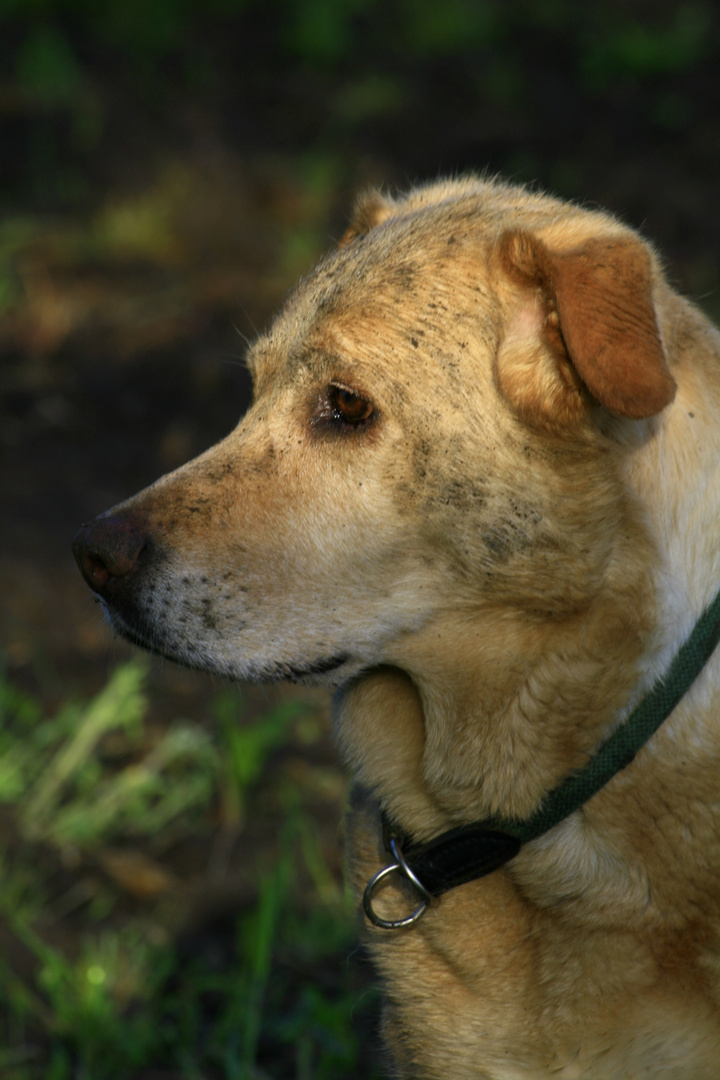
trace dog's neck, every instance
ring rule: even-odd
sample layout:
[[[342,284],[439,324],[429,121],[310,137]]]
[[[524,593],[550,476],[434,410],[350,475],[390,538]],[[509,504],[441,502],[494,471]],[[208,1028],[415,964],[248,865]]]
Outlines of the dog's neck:
[[[629,708],[642,696],[636,687],[644,653],[655,634],[648,594],[647,572],[639,565],[637,539],[634,558],[618,557],[615,564],[633,569],[602,589],[585,609],[561,620],[546,620],[521,612],[479,612],[465,633],[457,634],[457,619],[436,619],[424,638],[404,644],[403,668],[410,675],[420,703],[423,744],[418,780],[451,826],[492,817],[524,819],[534,811],[545,795],[573,772],[581,769]],[[451,644],[440,650],[432,646],[447,634]]]
[[[385,811],[416,840],[427,840],[449,828],[488,816],[499,805],[504,816],[524,816],[524,811],[508,811],[506,807],[524,805],[515,795],[520,788],[529,805],[533,782],[544,795],[553,785],[547,783],[548,766],[569,760],[568,755],[552,757],[552,746],[515,735],[541,727],[528,722],[529,692],[518,686],[515,696],[519,719],[514,730],[512,708],[497,713],[489,724],[470,707],[471,686],[462,697],[434,681],[430,692],[418,689],[409,676],[390,668],[370,674],[346,695],[338,711],[338,735],[346,757],[358,780],[375,794]],[[571,895],[573,905],[596,912],[603,905],[626,920],[654,917],[647,900],[653,879],[653,861],[673,851],[679,876],[691,877],[698,860],[708,860],[710,837],[686,840],[681,823],[690,818],[689,803],[711,797],[708,785],[708,763],[700,746],[688,751],[680,772],[671,730],[649,745],[646,754],[591,801],[590,812],[572,816],[549,835],[523,849],[508,871],[527,897],[545,907]],[[697,716],[708,690],[703,678],[676,710],[678,725]],[[457,741],[439,755],[444,722],[458,725]],[[655,914],[672,912],[673,897],[656,888]],[[600,710],[584,728],[586,735],[603,727]],[[476,728],[487,728],[479,748]],[[646,837],[650,844],[637,846],[638,835]],[[638,816],[646,820],[646,827],[638,830]],[[496,793],[496,802],[486,796],[489,788]],[[426,761],[438,762],[430,774]],[[703,896],[712,891],[701,882]],[[532,671],[523,685],[533,684]],[[648,769],[655,779],[648,784]],[[710,761],[710,772],[719,763]],[[573,755],[581,744],[573,743]]]
[[[582,767],[614,726],[623,706],[631,700],[633,685],[629,678],[624,684],[607,653],[620,642],[609,627],[605,643],[588,632],[583,643],[573,626],[561,634],[551,655],[542,641],[547,635],[520,616],[489,625],[479,657],[467,641],[455,643],[452,666],[445,661],[435,669],[430,654],[418,660],[416,670],[380,669],[368,674],[341,697],[337,713],[337,737],[349,767],[362,785],[374,792],[391,818],[417,840],[428,839],[447,828],[491,817],[523,819],[534,811],[544,796],[572,772]],[[568,662],[571,649],[582,654],[578,662]],[[444,633],[439,620],[433,625],[433,636]]]

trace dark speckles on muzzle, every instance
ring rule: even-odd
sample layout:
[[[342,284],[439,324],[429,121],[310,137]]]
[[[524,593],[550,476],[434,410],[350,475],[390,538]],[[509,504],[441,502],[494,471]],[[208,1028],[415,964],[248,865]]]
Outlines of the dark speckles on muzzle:
[[[215,632],[218,628],[217,618],[213,609],[213,601],[211,597],[207,596],[202,599],[201,603],[200,616],[203,627],[210,632]]]

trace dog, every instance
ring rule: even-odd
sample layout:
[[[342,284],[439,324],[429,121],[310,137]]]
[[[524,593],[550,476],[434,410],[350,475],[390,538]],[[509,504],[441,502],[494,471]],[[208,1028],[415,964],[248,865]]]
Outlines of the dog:
[[[372,191],[360,200],[343,240],[295,290],[272,327],[248,352],[255,400],[235,431],[219,444],[80,530],[73,547],[81,570],[118,634],[165,657],[242,680],[288,679],[333,688],[336,742],[355,782],[347,824],[348,874],[359,899],[364,895],[366,936],[385,989],[383,1033],[396,1077],[503,1080],[716,1079],[720,1071],[720,658],[711,651],[648,735],[594,788],[584,787],[586,773],[676,669],[676,658],[720,588],[720,335],[704,315],[670,287],[654,248],[612,216],[497,180],[469,176],[420,186],[398,197]],[[533,823],[579,777],[583,792],[568,811],[520,842],[512,823]]]

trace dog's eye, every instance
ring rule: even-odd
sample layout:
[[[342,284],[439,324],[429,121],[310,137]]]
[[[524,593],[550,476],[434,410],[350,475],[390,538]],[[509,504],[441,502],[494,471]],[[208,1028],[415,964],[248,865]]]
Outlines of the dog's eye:
[[[374,416],[374,408],[371,402],[362,396],[340,385],[330,385],[328,396],[333,418],[341,421],[353,427],[359,427],[367,423]]]

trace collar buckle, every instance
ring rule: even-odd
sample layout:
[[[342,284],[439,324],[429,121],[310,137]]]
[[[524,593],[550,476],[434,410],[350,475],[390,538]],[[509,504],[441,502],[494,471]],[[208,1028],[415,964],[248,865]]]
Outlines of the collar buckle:
[[[381,929],[394,930],[415,925],[423,915],[432,901],[443,893],[460,885],[484,876],[501,867],[519,852],[522,842],[519,837],[481,824],[460,827],[446,832],[425,844],[409,844],[407,857],[403,850],[401,835],[383,815],[383,829],[386,847],[395,859],[375,874],[367,884],[363,897],[363,908],[370,922]],[[377,889],[391,874],[398,874],[408,882],[419,897],[420,903],[414,911],[400,919],[383,919],[373,908],[373,898]]]
[[[363,896],[363,906],[366,916],[372,924],[382,929],[393,930],[411,926],[418,922],[426,910],[433,897],[416,876],[404,857],[398,836],[391,836],[388,842],[388,847],[395,860],[376,873],[367,884]],[[378,915],[372,905],[374,894],[383,881],[394,873],[400,874],[413,887],[420,899],[420,903],[412,913],[400,919],[388,920]]]

